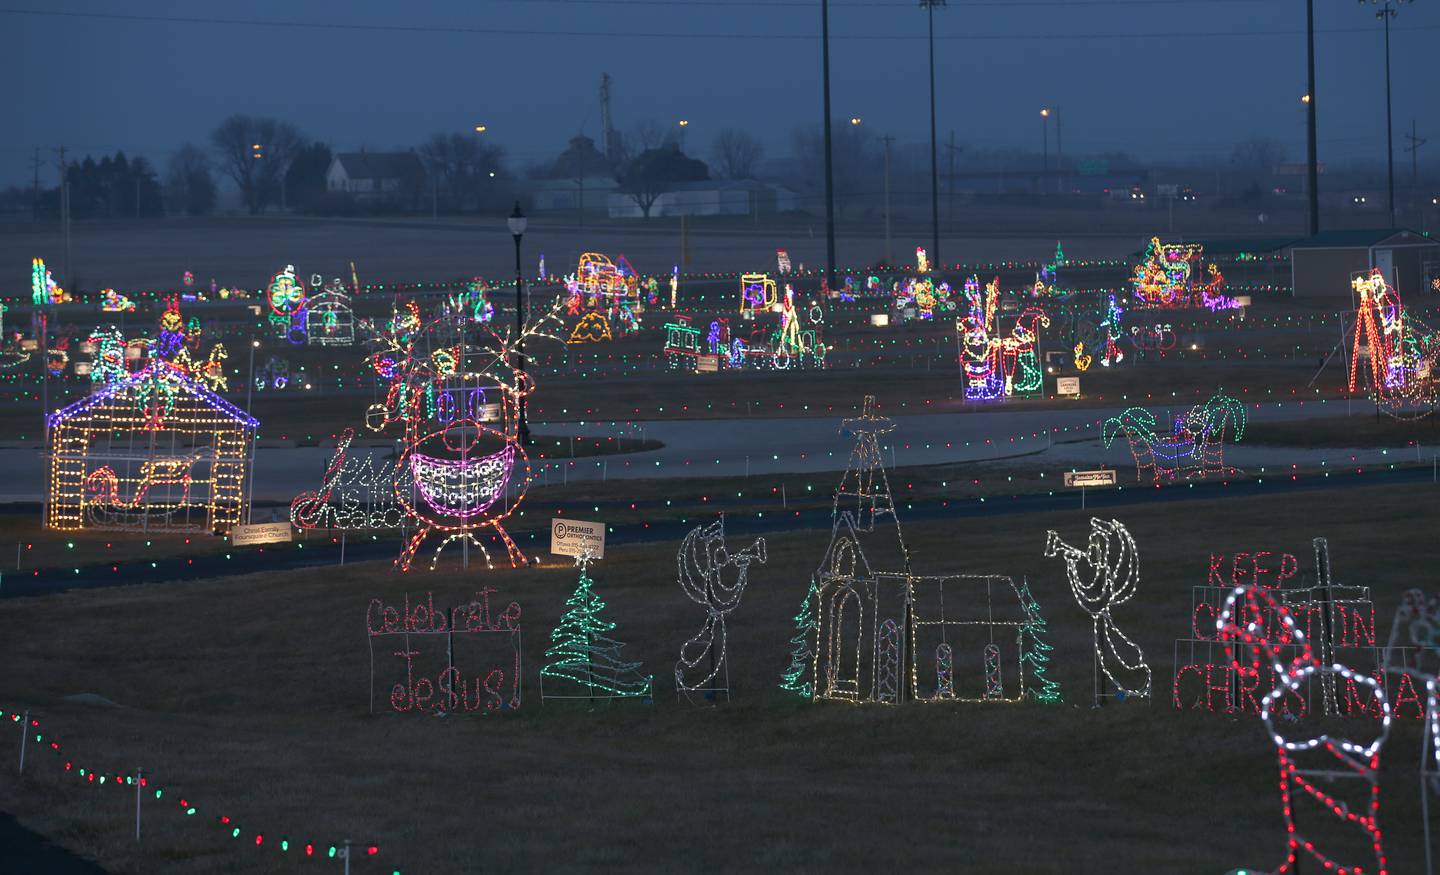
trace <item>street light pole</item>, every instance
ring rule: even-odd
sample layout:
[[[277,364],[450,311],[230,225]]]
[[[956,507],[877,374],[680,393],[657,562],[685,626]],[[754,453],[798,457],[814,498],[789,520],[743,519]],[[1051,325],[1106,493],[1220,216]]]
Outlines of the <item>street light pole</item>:
[[[931,263],[938,267],[941,263],[939,244],[938,217],[938,170],[934,49],[933,12],[935,5],[944,6],[947,0],[920,0],[921,6],[927,10],[929,53],[930,119],[931,146],[932,196],[932,244],[930,256]]]
[[[1314,27],[1314,0],[1307,0],[1307,100],[1307,164],[1309,215],[1309,234],[1313,236],[1319,234],[1318,162],[1317,151],[1316,91],[1315,70]]]
[[[1044,176],[1048,175],[1048,123],[1050,112],[1049,108],[1043,108],[1040,112],[1042,120],[1042,168],[1041,183],[1038,187],[1043,194],[1044,188]]]
[[[521,241],[528,222],[517,199],[512,213],[507,222],[515,244],[516,290],[516,359],[518,403],[518,417],[517,436],[521,446],[528,446],[530,442],[530,435],[526,418],[526,409],[525,360],[523,335],[526,318],[523,295],[523,273],[521,257]]]
[[[1394,185],[1393,136],[1390,55],[1390,22],[1398,13],[1397,5],[1406,2],[1413,2],[1413,0],[1383,0],[1383,4],[1376,15],[1384,25],[1386,106],[1388,196],[1388,203],[1390,218],[1390,227],[1394,229],[1396,220]],[[1382,0],[1371,0],[1372,3],[1378,3]]]
[[[822,22],[823,135],[824,143],[827,260],[826,265],[826,279],[827,289],[833,290],[835,286],[835,231],[831,114],[828,14],[829,0],[821,0]]]

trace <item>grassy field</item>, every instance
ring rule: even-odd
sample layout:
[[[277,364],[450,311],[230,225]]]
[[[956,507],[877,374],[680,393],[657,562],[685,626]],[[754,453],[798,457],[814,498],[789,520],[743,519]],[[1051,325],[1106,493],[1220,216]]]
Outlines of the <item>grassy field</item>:
[[[1209,872],[1278,863],[1283,841],[1274,752],[1257,718],[1174,711],[1168,699],[1172,640],[1188,634],[1191,585],[1205,582],[1209,552],[1276,550],[1308,558],[1311,537],[1328,536],[1337,581],[1373,586],[1383,641],[1395,605],[1429,546],[1438,496],[1418,485],[1236,501],[1169,503],[1122,514],[1141,547],[1140,595],[1116,611],[1116,622],[1143,647],[1155,672],[1157,698],[1094,710],[1088,706],[1090,622],[1070,598],[1059,562],[1041,557],[1047,527],[1076,543],[1086,536],[1086,515],[1077,511],[906,525],[916,571],[999,572],[1028,580],[1049,624],[1053,676],[1062,683],[1065,704],[856,707],[798,702],[777,690],[796,611],[829,535],[813,530],[777,536],[729,625],[734,701],[716,709],[676,703],[670,669],[678,646],[704,618],[674,582],[673,543],[616,549],[592,571],[615,634],[658,680],[654,704],[541,703],[535,683],[549,634],[575,584],[575,569],[552,560],[538,570],[460,573],[449,556],[439,572],[396,576],[384,562],[346,568],[344,574],[306,570],[1,601],[0,685],[9,706],[37,707],[73,759],[110,772],[141,766],[170,793],[186,794],[200,809],[195,819],[151,805],[143,844],[130,841],[132,798],[63,778],[51,756],[33,758],[24,778],[0,777],[0,805],[46,835],[120,872],[286,872],[292,867],[278,851],[253,848],[253,830],[275,838],[377,841],[383,854],[356,872],[622,868],[652,871],[739,869],[870,871],[887,867],[1049,873],[1084,871]],[[463,600],[483,585],[524,607],[525,701],[520,713],[445,718],[367,712],[366,604],[434,591],[437,600]],[[1398,725],[1386,750],[1382,816],[1393,872],[1418,871],[1417,725]],[[62,695],[95,693],[123,706],[113,709],[64,704]],[[245,833],[235,841],[209,820],[224,814]]]

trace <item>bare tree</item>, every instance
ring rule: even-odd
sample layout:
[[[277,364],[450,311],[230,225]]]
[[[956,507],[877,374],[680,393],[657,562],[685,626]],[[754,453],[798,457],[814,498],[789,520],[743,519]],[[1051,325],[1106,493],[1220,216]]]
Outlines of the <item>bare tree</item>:
[[[278,196],[284,201],[283,184],[285,173],[304,142],[297,128],[289,123],[270,118],[236,114],[225,119],[212,133],[211,140],[218,153],[220,166],[237,184],[248,210],[253,215],[259,213]]]
[[[636,125],[632,135],[630,151],[637,153],[648,151],[671,145],[679,145],[679,136],[677,130],[661,126],[653,120],[646,120]]]
[[[622,166],[615,176],[621,192],[632,198],[647,221],[658,197],[680,183],[703,181],[709,178],[708,168],[703,161],[685,156],[676,145],[668,145],[643,152]]]
[[[748,179],[753,177],[755,169],[763,153],[763,147],[755,138],[746,132],[733,129],[724,129],[717,135],[712,146],[712,154],[713,164],[722,178],[737,179]]]
[[[164,186],[167,211],[172,214],[205,215],[213,209],[216,197],[216,190],[209,157],[200,147],[187,142],[174,152],[168,161]]]
[[[1287,158],[1287,149],[1280,141],[1267,137],[1253,136],[1235,145],[1232,151],[1231,163],[1239,168],[1268,174],[1274,172],[1277,166]]]
[[[481,140],[473,135],[436,133],[417,150],[436,184],[445,193],[452,208],[462,210],[471,206],[479,208],[494,200],[490,195],[498,190],[495,180],[508,178],[508,173],[504,167],[504,151],[501,147]]]

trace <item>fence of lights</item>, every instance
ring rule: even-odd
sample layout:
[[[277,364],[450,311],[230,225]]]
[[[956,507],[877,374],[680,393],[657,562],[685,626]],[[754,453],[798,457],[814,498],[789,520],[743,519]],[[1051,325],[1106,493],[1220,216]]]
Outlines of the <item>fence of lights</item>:
[[[290,514],[291,523],[299,529],[334,529],[359,530],[400,529],[407,516],[396,499],[397,492],[409,492],[412,486],[407,470],[391,461],[378,460],[373,452],[355,458],[351,452],[355,429],[346,428],[337,442],[336,451],[328,465],[318,490],[302,493],[292,500]]]
[[[750,546],[737,551],[731,551],[725,544],[723,515],[717,522],[698,526],[686,535],[677,554],[678,581],[685,595],[705,609],[706,619],[698,632],[681,645],[679,658],[674,667],[677,695],[698,694],[708,701],[714,701],[721,692],[729,700],[729,669],[725,617],[738,606],[747,583],[750,564],[766,562],[765,540],[759,537]],[[733,575],[733,580],[726,581],[727,571]]]
[[[63,772],[89,787],[102,789],[110,788],[124,792],[127,806],[133,798],[138,835],[142,803],[169,804],[170,811],[177,811],[187,817],[196,817],[202,808],[190,797],[178,795],[159,785],[153,775],[138,768],[129,774],[83,766],[66,754],[58,740],[43,730],[42,723],[34,713],[0,709],[0,720],[21,726],[22,751],[32,743],[40,750],[47,750],[63,763]],[[381,847],[372,843],[292,841],[286,834],[243,829],[228,815],[220,814],[208,819],[233,840],[243,840],[243,846],[264,850],[275,850],[304,859],[345,860],[347,869],[353,856],[377,857]],[[21,767],[23,773],[25,761],[22,754]],[[392,875],[401,875],[396,868]]]
[[[1176,640],[1172,700],[1176,709],[1259,714],[1271,680],[1266,669],[1259,674],[1222,658],[1227,641],[1215,631],[1222,607],[1236,586],[1250,586],[1268,593],[1324,664],[1342,662],[1353,667],[1365,666],[1370,676],[1383,679],[1386,664],[1394,658],[1403,663],[1408,648],[1383,649],[1377,642],[1374,604],[1368,587],[1340,585],[1331,581],[1328,547],[1324,538],[1314,538],[1314,580],[1305,582],[1298,557],[1288,553],[1268,551],[1211,553],[1206,584],[1193,586],[1190,636]],[[1370,695],[1351,681],[1339,690],[1333,674],[1320,676],[1318,689],[1299,688],[1283,693],[1276,706],[1296,721],[1311,714],[1347,717],[1376,717]],[[1286,627],[1278,611],[1264,606],[1257,608],[1249,619],[1253,630],[1274,642],[1273,650],[1299,656],[1298,645],[1281,643]],[[1426,710],[1415,688],[1415,678],[1402,673],[1395,678],[1394,715],[1421,718]]]
[[[298,277],[292,264],[273,275],[266,289],[266,299],[269,307],[268,320],[275,338],[303,345],[306,341],[307,318],[306,314],[307,296],[303,280]]]
[[[1388,284],[1382,271],[1376,267],[1369,274],[1355,277],[1351,282],[1358,301],[1352,340],[1348,380],[1349,393],[1366,392],[1382,410],[1400,418],[1417,418],[1432,412],[1436,399],[1436,379],[1440,377],[1440,344],[1431,330],[1406,309],[1396,291]]]
[[[653,676],[641,675],[642,663],[621,659],[623,643],[608,636],[616,627],[615,623],[600,617],[606,605],[593,590],[593,582],[588,573],[590,558],[582,555],[576,562],[580,570],[576,590],[565,603],[565,611],[550,637],[550,645],[545,654],[546,663],[540,671],[542,702],[551,699],[642,698],[648,700],[653,696]]]
[[[355,341],[355,321],[351,297],[341,279],[335,278],[317,294],[310,298],[306,311],[305,322],[306,342],[311,345],[324,346],[352,346]]]
[[[381,348],[367,359],[375,374],[387,385],[384,403],[373,404],[367,412],[367,427],[376,432],[398,422],[403,432],[396,468],[414,489],[396,489],[395,496],[410,523],[417,528],[395,562],[400,571],[408,571],[420,546],[432,536],[440,538],[430,561],[433,570],[444,547],[456,540],[479,548],[488,566],[494,567],[488,551],[478,537],[488,527],[504,545],[513,567],[529,562],[502,524],[519,507],[532,477],[529,458],[518,433],[520,404],[535,389],[533,379],[517,365],[515,352],[528,340],[559,340],[551,331],[559,325],[558,304],[516,332],[508,325],[501,334],[492,323],[478,323],[443,306],[438,317],[425,322],[413,301],[397,310],[379,339]]]
[[[1095,704],[1110,695],[1102,678],[1116,691],[1115,698],[1150,697],[1152,684],[1152,672],[1140,647],[1118,628],[1111,613],[1114,608],[1129,601],[1137,592],[1140,579],[1138,549],[1128,529],[1118,521],[1092,518],[1089,541],[1085,550],[1066,544],[1054,530],[1048,532],[1044,556],[1063,559],[1072,593],[1080,607],[1092,616],[1093,628],[1094,662],[1096,669]]]
[[[156,359],[141,371],[122,378],[47,417],[49,470],[46,507],[47,527],[70,531],[83,528],[139,530],[227,531],[243,519],[247,503],[245,486],[259,422],[168,362]]]
[[[1274,684],[1261,699],[1260,716],[1276,747],[1280,773],[1280,798],[1286,833],[1286,855],[1274,872],[1298,871],[1302,860],[1310,860],[1331,872],[1388,872],[1379,819],[1380,797],[1380,752],[1390,733],[1392,709],[1381,683],[1338,663],[1325,663],[1316,658],[1308,639],[1270,588],[1244,584],[1233,588],[1216,623],[1217,636],[1225,642],[1227,664]],[[1316,676],[1346,683],[1378,718],[1374,721],[1356,721],[1345,725],[1346,734],[1361,735],[1359,740],[1334,736],[1335,725],[1297,719],[1283,706]],[[1341,859],[1342,854],[1364,853],[1365,859]],[[1270,617],[1279,621],[1267,626]]]
[[[1206,306],[1213,310],[1237,305],[1222,295],[1226,281],[1216,265],[1205,263],[1201,244],[1162,243],[1157,236],[1149,242],[1143,261],[1134,268],[1131,284],[1136,300],[1145,306],[1161,308],[1186,308],[1194,306]]]
[[[1059,702],[1059,686],[1047,676],[1048,650],[1045,623],[1027,585],[1018,587],[1011,578],[998,575],[912,574],[879,445],[879,436],[893,430],[893,421],[878,415],[874,396],[866,396],[861,416],[844,421],[843,430],[856,436],[849,464],[834,497],[831,541],[799,615],[790,666],[782,677],[782,688],[821,699],[855,702],[898,703],[905,699],[929,702],[1017,702],[1027,698]],[[807,679],[799,668],[807,654],[813,664]],[[808,652],[799,636],[814,630]],[[881,562],[897,563],[887,570]]]
[[[1152,483],[1171,482],[1181,478],[1232,477],[1241,474],[1239,470],[1226,465],[1224,455],[1227,436],[1233,441],[1242,440],[1248,420],[1244,405],[1231,396],[1219,394],[1175,417],[1168,435],[1156,435],[1156,419],[1153,413],[1142,407],[1130,407],[1102,424],[1102,442],[1107,449],[1123,433],[1137,468],[1137,482],[1146,480],[1147,473]]]
[[[388,703],[393,712],[438,715],[519,710],[522,699],[522,638],[520,606],[513,600],[501,610],[492,605],[493,587],[484,587],[464,604],[437,607],[433,592],[412,602],[408,592],[399,604],[387,604],[380,598],[370,600],[366,615],[371,670],[370,685],[370,712],[374,714],[376,694],[376,646],[382,649],[383,663],[402,676],[389,687]]]
[[[962,364],[966,400],[978,401],[1038,393],[1044,384],[1039,355],[1040,329],[1050,325],[1050,317],[1038,308],[1026,308],[1015,321],[1008,336],[1002,335],[998,323],[999,278],[987,283],[982,294],[977,278],[966,280],[963,291],[968,313],[956,321],[962,344]]]

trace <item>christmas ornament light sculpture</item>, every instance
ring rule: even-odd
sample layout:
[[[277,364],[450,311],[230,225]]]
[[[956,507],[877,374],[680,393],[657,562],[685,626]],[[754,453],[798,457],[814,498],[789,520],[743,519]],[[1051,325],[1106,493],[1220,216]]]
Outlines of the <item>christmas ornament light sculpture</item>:
[[[542,703],[547,698],[648,698],[652,695],[653,677],[640,675],[641,663],[625,661],[619,657],[624,644],[605,635],[616,628],[616,623],[599,617],[606,604],[592,591],[593,582],[588,574],[589,556],[581,556],[576,563],[580,570],[577,588],[566,603],[566,610],[557,626],[551,633],[551,645],[544,655],[548,663],[540,670]],[[547,677],[552,681],[550,693],[544,688]]]
[[[1148,470],[1153,482],[1173,481],[1178,477],[1194,478],[1237,476],[1241,471],[1224,463],[1224,451],[1227,434],[1235,441],[1242,440],[1248,419],[1243,404],[1233,397],[1221,394],[1212,397],[1203,405],[1196,405],[1173,421],[1170,434],[1162,438],[1155,433],[1156,421],[1153,413],[1141,407],[1132,407],[1102,423],[1102,442],[1107,449],[1120,434],[1124,433],[1136,465],[1138,482]]]
[[[45,523],[52,529],[71,530],[84,528],[224,532],[245,518],[246,486],[258,422],[174,366],[158,359],[139,372],[119,379],[47,417],[49,471]]]
[[[728,658],[725,617],[738,606],[747,582],[750,564],[766,562],[765,540],[759,537],[750,547],[733,553],[725,547],[724,517],[715,523],[698,526],[686,535],[677,554],[678,579],[682,589],[689,598],[706,609],[707,617],[699,632],[682,644],[674,670],[677,694],[699,693],[712,702],[721,691],[729,699]],[[726,569],[734,569],[734,583],[726,583]]]
[[[1380,751],[1389,736],[1392,710],[1381,683],[1339,664],[1323,664],[1315,658],[1304,634],[1266,588],[1242,584],[1230,594],[1217,622],[1217,632],[1227,643],[1228,661],[1237,671],[1272,680],[1275,688],[1261,701],[1261,718],[1275,745],[1279,761],[1281,807],[1287,835],[1286,857],[1274,871],[1281,873],[1299,870],[1302,859],[1311,859],[1326,870],[1347,873],[1388,872],[1378,815]],[[1306,730],[1305,721],[1276,720],[1282,703],[1318,675],[1341,679],[1372,702],[1378,715],[1378,732],[1361,741],[1333,737],[1328,730]],[[1334,846],[1348,843],[1366,847],[1374,866],[1337,860]],[[1362,786],[1361,798],[1345,800],[1332,785],[1337,780],[1358,780]],[[1279,617],[1281,627],[1272,633],[1263,624],[1265,617]],[[1330,816],[1322,828],[1314,828],[1317,808]],[[1356,721],[1352,726],[1358,730],[1376,725],[1369,721]],[[1311,802],[1304,817],[1297,816],[1297,807]],[[1299,649],[1299,655],[1288,660],[1281,654]],[[1311,760],[1322,767],[1300,767]]]
[[[1138,549],[1132,536],[1120,521],[1091,518],[1091,531],[1087,548],[1083,550],[1067,545],[1054,530],[1048,531],[1044,555],[1050,558],[1059,557],[1064,561],[1071,590],[1079,606],[1092,616],[1096,677],[1095,704],[1099,704],[1105,692],[1100,678],[1102,674],[1119,693],[1119,697],[1150,697],[1153,675],[1139,646],[1121,632],[1111,616],[1112,608],[1130,601],[1138,589],[1139,575]]]

